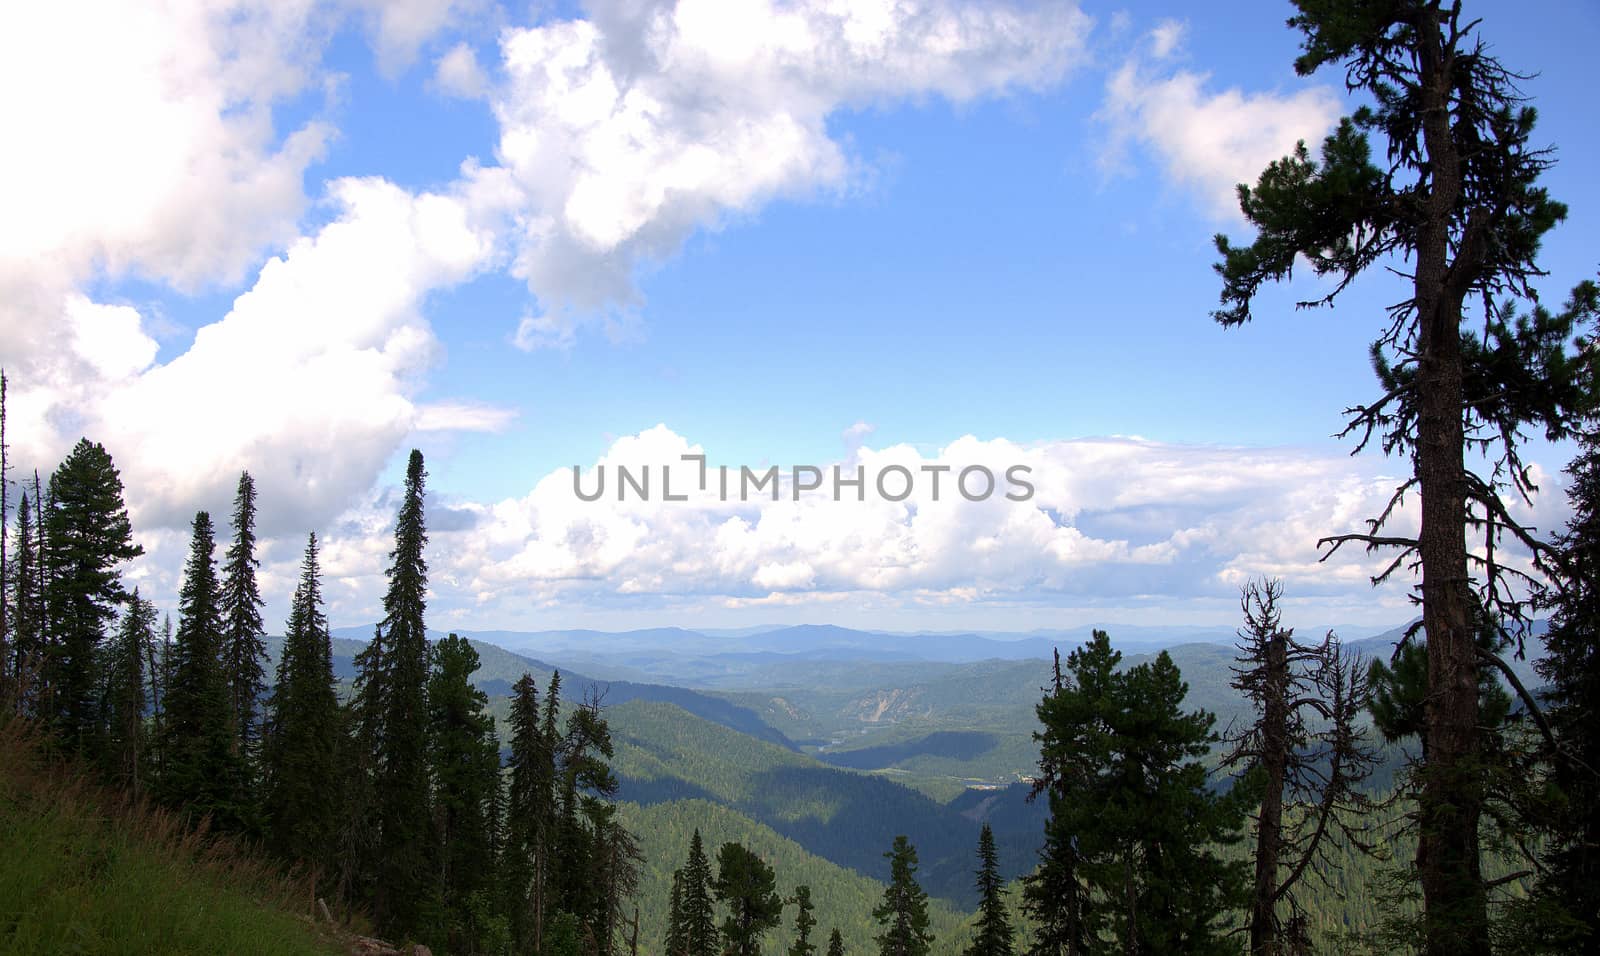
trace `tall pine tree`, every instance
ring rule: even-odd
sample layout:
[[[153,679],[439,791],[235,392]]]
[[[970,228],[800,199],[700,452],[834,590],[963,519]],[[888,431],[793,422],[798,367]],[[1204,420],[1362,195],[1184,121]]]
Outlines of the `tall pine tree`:
[[[33,714],[33,699],[43,659],[42,629],[43,603],[39,588],[34,523],[28,495],[25,491],[20,498],[17,516],[15,557],[10,567],[11,579],[6,583],[7,595],[11,608],[10,626],[11,642],[8,659],[0,660],[0,669],[5,669],[9,675],[13,697],[12,704],[18,713]]]
[[[544,735],[537,686],[531,675],[525,673],[513,686],[509,720],[510,732],[510,782],[507,803],[506,840],[503,867],[512,938],[519,952],[531,952],[542,937],[542,886],[546,863],[544,849],[548,832],[553,828],[549,803],[554,774],[554,759]]]
[[[127,611],[107,654],[105,695],[108,736],[106,764],[112,778],[138,799],[144,788],[146,698],[145,689],[145,663],[155,640],[156,607],[141,598],[136,587],[129,599]]]
[[[872,912],[882,930],[877,936],[880,956],[928,956],[933,938],[929,926],[926,893],[915,878],[918,865],[916,850],[904,835],[898,835],[890,851],[884,854],[890,861],[890,878],[881,902]]]
[[[981,828],[978,852],[980,866],[976,873],[976,887],[979,893],[979,904],[976,936],[965,952],[965,956],[1012,956],[1014,944],[1013,931],[1002,895],[1004,883],[1000,875],[998,856],[991,828],[987,822]]]
[[[118,471],[104,447],[82,438],[50,478],[43,532],[47,541],[46,604],[49,626],[44,689],[46,712],[51,716],[59,738],[70,749],[90,756],[97,753],[102,736],[99,663],[106,628],[127,596],[120,579],[119,566],[144,552],[134,543]]]
[[[704,851],[701,835],[697,827],[693,833],[682,879],[682,925],[684,953],[688,956],[715,956],[720,950],[714,912],[713,886],[714,880],[709,860]]]
[[[227,684],[221,662],[222,627],[214,552],[214,529],[208,512],[200,511],[193,520],[191,545],[179,598],[179,622],[171,652],[171,677],[166,693],[163,735],[163,766],[157,789],[164,800],[194,815],[207,815],[224,827],[239,827],[247,816],[243,802],[243,762],[234,745]]]
[[[757,855],[739,843],[727,842],[718,851],[718,872],[713,888],[716,899],[726,907],[727,915],[721,928],[725,944],[724,952],[730,956],[760,956],[762,936],[781,922],[782,901],[776,890],[775,874],[771,867]]]
[[[222,659],[229,690],[232,727],[240,751],[250,760],[254,757],[259,735],[258,710],[265,688],[265,667],[266,655],[261,611],[264,606],[257,582],[258,561],[255,556],[255,536],[256,494],[254,482],[248,472],[242,472],[239,479],[232,518],[234,537],[224,557],[220,602],[223,631]]]
[[[331,637],[323,606],[317,537],[309,534],[299,581],[294,593],[283,646],[267,708],[261,749],[263,824],[268,845],[286,859],[304,861],[331,873],[336,863],[332,850],[337,830],[338,802],[329,796],[335,775],[341,725],[332,660]]]
[[[802,884],[796,886],[791,901],[796,905],[797,911],[795,923],[795,939],[788,951],[789,956],[813,956],[817,947],[811,941],[811,933],[817,922],[814,913],[814,906],[809,885]]]
[[[429,649],[425,628],[427,568],[423,553],[428,540],[424,520],[424,466],[421,452],[413,449],[409,459],[388,575],[379,659],[382,676],[381,694],[377,702],[382,726],[377,739],[376,792],[379,827],[377,881],[374,896],[376,917],[384,932],[402,937],[416,932],[431,885],[429,824],[432,814],[429,783],[427,682],[429,677]]]

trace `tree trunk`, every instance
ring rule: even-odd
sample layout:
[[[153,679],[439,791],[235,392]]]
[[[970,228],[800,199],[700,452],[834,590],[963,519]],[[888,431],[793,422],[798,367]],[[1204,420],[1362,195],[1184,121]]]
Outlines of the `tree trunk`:
[[[1259,956],[1278,953],[1278,922],[1275,908],[1281,847],[1282,805],[1287,754],[1288,668],[1286,636],[1279,631],[1266,640],[1266,682],[1262,717],[1261,764],[1266,777],[1265,790],[1258,816],[1253,899],[1250,923],[1250,953]]]
[[[1488,955],[1486,896],[1479,867],[1478,827],[1482,800],[1476,767],[1478,697],[1465,531],[1463,359],[1460,331],[1463,288],[1452,280],[1450,223],[1461,194],[1459,158],[1450,126],[1453,51],[1443,32],[1439,10],[1422,13],[1420,53],[1423,135],[1432,182],[1417,251],[1415,286],[1419,333],[1418,393],[1419,411],[1415,466],[1421,500],[1420,556],[1422,568],[1423,621],[1427,639],[1429,687],[1425,715],[1428,756],[1421,795],[1421,828],[1418,858],[1424,901],[1425,952],[1429,956]]]

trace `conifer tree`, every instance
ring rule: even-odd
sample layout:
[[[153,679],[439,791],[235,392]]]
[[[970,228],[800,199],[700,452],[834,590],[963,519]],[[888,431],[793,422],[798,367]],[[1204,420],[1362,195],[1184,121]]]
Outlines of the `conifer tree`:
[[[811,932],[817,923],[809,885],[801,884],[796,886],[791,901],[796,905],[797,911],[795,923],[795,939],[788,951],[788,956],[812,956],[817,948],[810,940]]]
[[[1028,956],[1081,956],[1088,952],[1089,915],[1085,908],[1089,890],[1079,871],[1082,861],[1078,858],[1075,838],[1067,831],[1072,815],[1055,794],[1048,794],[1050,814],[1045,826],[1045,841],[1039,851],[1039,867],[1023,878],[1023,910],[1033,924],[1033,938],[1027,950]]]
[[[1004,884],[999,872],[999,862],[991,827],[986,823],[981,827],[978,854],[980,865],[976,873],[976,887],[979,893],[979,905],[976,937],[965,952],[965,956],[1012,956],[1014,944],[1013,932],[1002,895]]]
[[[1358,723],[1368,704],[1367,675],[1349,664],[1331,632],[1319,643],[1303,643],[1281,625],[1282,581],[1270,580],[1243,587],[1240,607],[1245,617],[1231,686],[1247,696],[1256,718],[1229,738],[1222,766],[1243,769],[1261,789],[1255,827],[1254,878],[1249,918],[1250,953],[1271,955],[1310,948],[1307,915],[1296,891],[1304,875],[1314,875],[1330,888],[1334,884],[1323,843],[1341,834],[1352,847],[1365,847],[1361,820],[1369,804],[1360,788],[1377,760]]]
[[[537,685],[530,674],[524,674],[513,686],[509,720],[510,730],[510,781],[507,805],[507,836],[504,867],[508,911],[513,941],[521,952],[531,951],[542,936],[541,912],[544,834],[551,823],[545,816],[553,774],[553,755],[549,753],[542,727]]]
[[[774,871],[761,858],[739,843],[727,842],[718,851],[718,872],[713,887],[715,897],[728,911],[720,930],[725,941],[725,952],[731,956],[760,956],[762,936],[781,922],[782,901],[777,892]]]
[[[427,538],[423,508],[425,474],[421,452],[413,449],[409,458],[383,607],[381,669],[383,682],[380,699],[381,731],[378,737],[376,788],[379,820],[378,871],[374,903],[379,925],[390,935],[405,936],[416,931],[422,906],[431,887],[429,825],[432,814],[429,787],[427,687],[429,650],[425,629],[427,570],[424,554]]]
[[[112,779],[126,788],[136,800],[144,789],[145,737],[145,660],[155,640],[156,609],[153,604],[143,600],[135,587],[117,634],[108,649],[106,665],[106,688],[105,695],[108,730],[107,765]]]
[[[1243,864],[1222,861],[1216,849],[1238,841],[1244,812],[1243,788],[1223,797],[1211,791],[1202,759],[1216,740],[1209,712],[1180,710],[1188,688],[1167,653],[1123,671],[1104,631],[1095,631],[1091,641],[1068,657],[1069,679],[1062,679],[1038,707],[1042,764],[1035,792],[1050,791],[1054,849],[1070,848],[1074,858],[1056,871],[1082,881],[1084,889],[1068,892],[1082,925],[1065,934],[1086,953],[1128,951],[1203,954],[1235,952],[1220,925],[1225,913],[1244,902]]]
[[[881,956],[927,956],[932,943],[927,910],[927,895],[915,878],[918,865],[916,850],[903,834],[895,838],[892,849],[883,855],[890,860],[890,878],[881,903],[872,911],[882,930],[876,938]]]
[[[171,675],[166,697],[162,772],[158,790],[164,800],[196,816],[207,815],[223,827],[239,827],[246,815],[242,802],[243,763],[233,743],[228,690],[220,656],[222,639],[218,584],[214,559],[214,532],[209,513],[200,511],[193,520],[191,546],[179,598],[179,620],[172,654]]]
[[[473,686],[470,676],[479,668],[479,655],[469,641],[451,633],[433,649],[434,668],[428,687],[431,763],[434,769],[434,842],[438,849],[439,896],[448,920],[448,952],[468,952],[476,950],[482,930],[474,907],[495,883],[489,816],[499,775],[499,751],[491,717],[486,712],[488,696]]]
[[[328,623],[323,609],[317,537],[310,533],[292,603],[272,691],[267,703],[261,750],[263,790],[263,822],[268,845],[286,859],[304,861],[331,873],[335,864],[332,847],[337,831],[339,805],[328,793],[334,782],[341,727]]]
[[[665,956],[683,956],[686,951],[683,918],[682,892],[683,874],[682,867],[673,871],[669,896],[667,930],[664,942]]]
[[[827,952],[827,956],[844,956],[844,948],[841,932],[835,927],[830,934]]]
[[[715,956],[719,951],[718,936],[714,911],[713,886],[714,881],[710,863],[704,850],[700,833],[697,827],[692,836],[687,861],[683,870],[682,891],[682,928],[684,936],[684,952],[689,956]]]
[[[8,540],[10,514],[9,505],[9,448],[6,438],[6,395],[8,382],[4,369],[0,367],[0,716],[12,707],[16,689],[13,674],[8,671],[8,662],[11,658],[12,628],[9,584],[11,579],[9,563]]]
[[[13,707],[20,713],[32,713],[32,697],[37,690],[36,678],[42,663],[43,649],[41,635],[43,607],[37,579],[37,561],[33,517],[27,493],[23,492],[19,501],[17,516],[15,558],[10,567],[10,579],[6,584],[11,611],[10,624],[11,644],[8,657],[0,662],[0,666],[9,676]]]
[[[1561,556],[1557,577],[1544,602],[1552,614],[1546,642],[1547,656],[1536,666],[1548,685],[1545,696],[1554,740],[1545,755],[1558,798],[1546,835],[1539,895],[1559,909],[1560,920],[1543,920],[1550,945],[1577,952],[1600,941],[1600,434],[1590,430],[1583,436],[1579,453],[1567,469],[1571,482],[1568,493],[1573,515],[1555,542]]]
[[[223,663],[230,694],[231,725],[240,751],[248,758],[253,758],[259,737],[258,710],[265,688],[265,669],[266,653],[261,612],[264,605],[257,582],[258,561],[255,556],[255,534],[256,494],[254,482],[248,472],[242,472],[239,479],[232,518],[234,537],[224,557],[220,602],[223,626]]]
[[[52,475],[43,532],[47,540],[46,610],[49,626],[46,664],[47,708],[62,743],[81,754],[95,755],[103,731],[99,706],[99,659],[106,628],[127,596],[121,584],[118,566],[144,552],[133,540],[120,477],[111,457],[102,446],[82,438]]]
[[[1297,0],[1298,13],[1288,21],[1303,37],[1297,73],[1343,67],[1347,88],[1366,102],[1324,141],[1319,164],[1303,144],[1263,172],[1255,189],[1240,187],[1240,209],[1258,232],[1250,246],[1236,247],[1219,235],[1222,306],[1213,316],[1226,327],[1247,322],[1258,291],[1306,263],[1333,291],[1304,305],[1331,306],[1359,276],[1400,260],[1409,264],[1405,297],[1390,307],[1371,350],[1381,396],[1350,409],[1347,430],[1364,447],[1375,436],[1386,455],[1409,458],[1413,467],[1379,515],[1361,532],[1334,535],[1323,542],[1335,549],[1350,542],[1394,556],[1377,580],[1416,566],[1429,661],[1428,762],[1421,779],[1419,869],[1427,955],[1488,954],[1490,937],[1479,831],[1484,802],[1477,673],[1486,661],[1473,617],[1478,608],[1506,624],[1526,623],[1518,569],[1494,558],[1506,534],[1545,563],[1550,549],[1506,507],[1502,494],[1528,498],[1535,489],[1519,450],[1524,428],[1537,427],[1552,440],[1569,435],[1588,411],[1587,364],[1570,350],[1576,322],[1600,314],[1600,286],[1582,282],[1559,313],[1539,305],[1537,257],[1542,237],[1567,214],[1538,182],[1554,158],[1532,140],[1536,114],[1517,85],[1522,78],[1494,57],[1460,0],[1384,0],[1354,4],[1330,0]],[[1420,527],[1415,536],[1387,527],[1408,494],[1420,500]],[[1467,454],[1490,465],[1481,475]],[[1376,163],[1368,136],[1379,138]]]

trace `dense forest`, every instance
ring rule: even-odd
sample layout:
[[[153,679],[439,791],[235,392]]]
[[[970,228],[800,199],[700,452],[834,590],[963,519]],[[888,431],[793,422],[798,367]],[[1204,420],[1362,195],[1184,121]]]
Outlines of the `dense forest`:
[[[1390,310],[1371,352],[1382,394],[1350,409],[1347,435],[1411,462],[1386,510],[1323,548],[1362,547],[1391,559],[1375,582],[1416,572],[1421,619],[1385,660],[1350,655],[1333,635],[1308,639],[1283,620],[1281,581],[1245,585],[1229,681],[1243,719],[1225,723],[1190,699],[1188,683],[1167,651],[1129,665],[1104,631],[1040,667],[1027,777],[1034,834],[976,818],[863,769],[901,752],[954,760],[988,745],[979,731],[838,752],[831,767],[787,748],[774,727],[743,733],[656,699],[612,708],[592,684],[575,694],[559,672],[518,674],[495,702],[477,681],[481,650],[463,637],[428,638],[427,476],[421,451],[410,452],[389,555],[382,617],[345,678],[336,673],[317,534],[309,534],[282,641],[270,650],[258,574],[255,483],[243,472],[226,524],[196,512],[176,607],[156,608],[123,574],[140,554],[116,462],[87,437],[43,476],[14,480],[5,442],[5,378],[0,383],[0,733],[16,761],[24,727],[40,761],[81,770],[191,829],[224,833],[275,872],[302,874],[330,910],[387,938],[460,954],[729,956],[960,953],[964,956],[1360,952],[1455,954],[1588,952],[1600,937],[1600,423],[1594,344],[1600,289],[1584,281],[1559,310],[1539,304],[1538,240],[1566,214],[1536,181],[1553,159],[1531,139],[1536,114],[1457,4],[1411,0],[1360,4],[1299,0],[1300,72],[1339,67],[1365,103],[1313,153],[1303,144],[1238,194],[1256,234],[1247,246],[1218,237],[1221,325],[1245,324],[1261,291],[1307,265],[1331,283],[1325,307],[1365,273],[1405,261],[1410,294]],[[1572,520],[1548,540],[1520,524],[1502,498],[1536,491],[1519,448],[1529,428],[1579,448],[1569,468]],[[1533,688],[1511,666],[1536,614],[1550,621]],[[928,838],[882,841],[860,823],[875,811]],[[1393,520],[1409,496],[1421,500],[1419,531]],[[16,915],[0,926],[0,948],[31,923]],[[1021,844],[1037,853],[1012,871],[1001,862]]]

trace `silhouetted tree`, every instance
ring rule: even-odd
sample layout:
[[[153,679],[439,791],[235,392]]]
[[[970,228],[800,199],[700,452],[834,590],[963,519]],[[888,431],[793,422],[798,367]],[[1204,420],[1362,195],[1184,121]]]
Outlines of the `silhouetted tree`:
[[[258,708],[265,689],[265,669],[266,653],[261,612],[264,605],[257,582],[258,561],[255,556],[255,484],[248,472],[242,472],[239,479],[232,518],[234,537],[224,557],[219,599],[223,632],[222,656],[225,676],[229,687],[231,722],[237,745],[248,761],[253,759],[259,735]]]
[[[1417,568],[1429,658],[1428,759],[1421,786],[1419,869],[1428,955],[1489,953],[1487,895],[1480,867],[1479,823],[1482,807],[1477,675],[1484,651],[1476,645],[1475,606],[1512,625],[1525,617],[1515,566],[1498,561],[1496,548],[1506,533],[1542,560],[1548,549],[1510,513],[1500,495],[1508,489],[1526,498],[1534,488],[1518,452],[1522,428],[1537,425],[1553,440],[1569,433],[1590,405],[1583,366],[1568,350],[1576,321],[1600,312],[1600,289],[1586,281],[1557,314],[1538,306],[1536,258],[1542,236],[1567,212],[1536,181],[1552,162],[1550,152],[1530,145],[1535,115],[1516,86],[1520,78],[1492,56],[1459,2],[1398,0],[1352,4],[1336,0],[1297,0],[1298,14],[1288,21],[1304,35],[1296,70],[1306,76],[1326,65],[1344,65],[1347,87],[1368,102],[1325,140],[1319,165],[1304,147],[1268,167],[1253,190],[1240,186],[1240,207],[1258,235],[1249,246],[1236,247],[1218,235],[1223,306],[1213,316],[1227,326],[1247,322],[1260,287],[1286,278],[1298,262],[1333,281],[1333,291],[1305,305],[1330,305],[1361,274],[1395,260],[1410,264],[1408,295],[1392,307],[1371,352],[1383,395],[1351,410],[1348,428],[1364,446],[1377,435],[1385,453],[1410,456],[1413,471],[1366,530],[1325,539],[1333,549],[1350,542],[1398,551],[1378,581],[1400,568]],[[1414,537],[1387,530],[1398,504],[1412,491],[1420,498],[1420,532]],[[1468,447],[1492,463],[1487,478],[1466,467]],[[1380,136],[1384,161],[1373,163],[1370,134]],[[1468,549],[1468,533],[1480,537],[1480,554]],[[1467,303],[1481,303],[1481,315],[1468,316]],[[1518,301],[1533,307],[1518,317]]]

